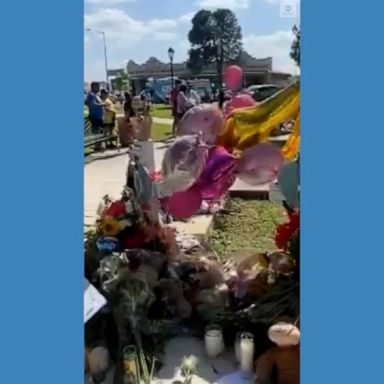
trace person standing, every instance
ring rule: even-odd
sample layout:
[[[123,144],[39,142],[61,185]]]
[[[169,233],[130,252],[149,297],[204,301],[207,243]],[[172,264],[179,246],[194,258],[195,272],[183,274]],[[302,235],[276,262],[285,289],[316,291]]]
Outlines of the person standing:
[[[104,90],[101,90],[101,100],[103,101],[104,105],[103,125],[104,129],[104,133],[108,136],[112,136],[115,128],[116,120],[116,111],[115,106],[111,99],[109,97],[108,91]],[[106,143],[110,148],[113,147],[113,142]]]
[[[175,136],[178,127],[178,123],[177,102],[177,98],[179,90],[179,88],[181,84],[181,80],[177,79],[176,78],[174,88],[171,90],[170,95],[170,102],[172,110],[173,122],[172,131],[172,135]]]
[[[188,110],[193,107],[193,103],[191,102],[187,96],[187,87],[185,84],[181,84],[179,88],[179,91],[177,97],[177,112],[178,120],[180,121]]]
[[[89,110],[89,119],[92,125],[92,134],[99,134],[103,132],[103,109],[104,105],[99,95],[100,88],[100,84],[97,82],[91,82],[91,90],[88,94],[86,101],[86,104]]]
[[[125,95],[125,99],[123,109],[124,107],[124,118],[119,119],[118,127],[119,131],[120,143],[123,147],[128,147],[133,144],[135,136],[135,132],[136,120],[137,112],[133,105],[133,99],[130,93],[126,91]]]
[[[200,104],[201,100],[200,96],[198,94],[190,82],[188,81],[186,85],[187,85],[187,89],[186,96],[193,105],[194,106],[196,106]]]
[[[132,97],[130,93],[126,92],[125,95],[125,99],[123,109],[124,107],[124,112],[126,119],[129,119],[135,117],[136,114],[134,109],[133,106],[133,101]]]

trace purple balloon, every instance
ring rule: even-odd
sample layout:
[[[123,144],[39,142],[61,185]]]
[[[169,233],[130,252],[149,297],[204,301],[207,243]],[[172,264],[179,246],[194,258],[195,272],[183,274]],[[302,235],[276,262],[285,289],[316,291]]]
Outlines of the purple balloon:
[[[246,149],[243,153],[238,162],[236,169],[236,174],[239,179],[248,184],[255,186],[269,183],[275,180],[280,170],[284,164],[284,158],[279,148],[273,144],[269,143],[262,143]]]
[[[224,147],[216,146],[209,151],[208,159],[204,170],[198,181],[202,196],[204,200],[216,200],[223,196],[233,184],[236,178],[234,173],[237,162],[237,159],[227,151]]]

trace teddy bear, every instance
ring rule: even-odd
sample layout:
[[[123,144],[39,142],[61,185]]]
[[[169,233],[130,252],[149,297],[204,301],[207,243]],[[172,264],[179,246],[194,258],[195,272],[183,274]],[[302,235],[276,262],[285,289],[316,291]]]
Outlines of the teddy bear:
[[[300,384],[300,330],[295,325],[288,323],[280,322],[270,327],[268,333],[268,337],[276,345],[258,358],[256,364],[256,377],[255,384]]]

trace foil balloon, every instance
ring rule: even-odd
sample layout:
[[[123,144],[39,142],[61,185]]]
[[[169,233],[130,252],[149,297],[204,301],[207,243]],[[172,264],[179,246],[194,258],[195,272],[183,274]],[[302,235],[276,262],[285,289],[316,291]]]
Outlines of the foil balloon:
[[[284,164],[284,159],[279,148],[271,143],[262,143],[246,149],[240,158],[236,168],[236,174],[239,179],[247,184],[255,186],[269,183],[276,179],[280,170]]]
[[[162,203],[163,209],[175,219],[185,219],[189,218],[199,210],[201,206],[202,202],[202,195],[199,186],[195,184],[192,187],[185,191],[175,193],[171,196],[165,199],[163,199]]]
[[[162,176],[161,181],[156,183],[157,193],[159,197],[171,196],[176,192],[180,192],[185,191],[191,187],[197,180],[200,176],[205,167],[208,153],[208,149],[197,136],[182,136],[176,140],[166,151],[163,159],[161,172]]]
[[[256,101],[252,98],[252,96],[246,93],[236,94],[226,105],[225,108],[225,112],[227,116],[231,114],[234,110],[242,108],[251,107],[257,105]]]
[[[197,183],[200,188],[202,196],[204,200],[216,200],[223,196],[235,182],[236,177],[234,173],[237,161],[238,160],[223,147],[217,146],[212,148],[209,152],[207,163],[205,168]]]
[[[225,73],[224,80],[228,88],[233,91],[237,91],[237,90],[241,89],[243,80],[243,72],[242,68],[236,65],[233,65],[228,67]]]
[[[297,162],[290,162],[285,165],[280,171],[278,177],[278,181],[279,187],[288,205],[292,208],[298,208],[300,199],[300,176],[299,167]]]
[[[224,122],[223,115],[219,107],[213,104],[201,104],[190,109],[184,116],[180,123],[179,131],[181,135],[193,135],[200,134],[203,141],[209,144],[214,144],[216,141],[223,128]]]

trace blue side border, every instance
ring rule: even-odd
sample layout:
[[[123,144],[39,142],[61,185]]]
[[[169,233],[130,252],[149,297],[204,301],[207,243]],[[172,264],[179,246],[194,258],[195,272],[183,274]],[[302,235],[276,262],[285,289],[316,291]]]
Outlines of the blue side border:
[[[74,384],[83,382],[83,213],[83,8],[83,1],[60,1],[41,0],[37,1],[0,1],[1,81],[1,109],[0,192],[2,203],[0,226],[1,258],[0,300],[1,306],[0,383]]]
[[[382,50],[377,49],[377,43],[382,24],[383,4],[378,2],[325,1],[302,1],[302,103],[301,112],[302,140],[301,173],[302,250],[301,317],[302,334],[301,351],[301,384],[384,383],[382,344],[383,282],[384,260],[382,251],[384,206],[382,180],[384,131],[381,119],[383,108],[383,89]]]

